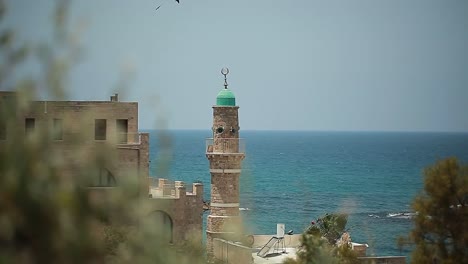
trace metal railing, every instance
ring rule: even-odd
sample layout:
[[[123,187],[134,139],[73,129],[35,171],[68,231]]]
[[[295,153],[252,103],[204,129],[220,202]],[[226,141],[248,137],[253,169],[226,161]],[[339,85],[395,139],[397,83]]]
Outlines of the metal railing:
[[[206,152],[209,153],[234,153],[232,154],[241,153],[245,153],[245,140],[242,138],[207,138],[206,141]]]

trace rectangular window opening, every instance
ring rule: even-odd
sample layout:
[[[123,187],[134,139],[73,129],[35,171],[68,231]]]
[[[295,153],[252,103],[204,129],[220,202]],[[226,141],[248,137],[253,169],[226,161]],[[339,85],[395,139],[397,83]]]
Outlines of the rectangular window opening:
[[[127,143],[128,139],[128,119],[118,119],[116,120],[117,134],[117,142],[121,144],[123,144]]]
[[[33,118],[26,118],[25,121],[25,132],[27,135],[33,133],[35,129],[35,119]]]
[[[6,140],[7,134],[6,136],[7,132],[6,125],[6,121],[2,119],[0,119],[0,140]]]
[[[106,140],[106,129],[107,131],[106,119],[95,119],[95,140]]]
[[[62,119],[54,119],[53,122],[53,139],[56,140],[63,140],[63,123]]]

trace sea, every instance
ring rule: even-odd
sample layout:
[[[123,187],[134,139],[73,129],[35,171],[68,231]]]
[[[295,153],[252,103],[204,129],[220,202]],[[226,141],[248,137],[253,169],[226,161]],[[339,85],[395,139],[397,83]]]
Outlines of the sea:
[[[246,156],[243,162],[240,183],[240,209],[244,222],[250,234],[276,234],[276,223],[285,223],[286,231],[293,230],[294,234],[302,233],[312,221],[328,213],[345,213],[349,214],[347,227],[353,242],[368,244],[367,255],[410,255],[411,247],[398,248],[397,237],[407,235],[413,227],[411,203],[416,195],[423,191],[423,175],[424,169],[439,160],[449,157],[456,157],[464,164],[468,164],[468,133],[396,132],[327,132],[305,131],[240,131],[241,138],[245,138],[246,148]],[[210,201],[210,183],[209,164],[205,154],[205,139],[212,136],[211,130],[185,130],[163,131],[150,130],[150,176],[184,181],[188,184],[200,180],[204,185],[204,198]]]

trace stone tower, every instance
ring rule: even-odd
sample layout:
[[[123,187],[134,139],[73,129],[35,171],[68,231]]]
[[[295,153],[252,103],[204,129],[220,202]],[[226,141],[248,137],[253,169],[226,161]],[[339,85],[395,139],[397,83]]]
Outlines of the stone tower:
[[[226,67],[220,71],[224,76],[225,80],[224,87],[218,94],[216,100],[216,104],[213,108],[213,127],[212,125],[213,138],[207,139],[207,149],[206,155],[210,163],[211,185],[211,202],[210,206],[211,210],[207,220],[207,253],[209,257],[213,255],[213,239],[218,238],[229,239],[234,234],[240,232],[241,220],[239,214],[239,179],[241,172],[241,163],[245,156],[245,146],[243,140],[239,138],[239,133],[238,106],[236,106],[234,94],[227,88],[226,75],[230,72]]]

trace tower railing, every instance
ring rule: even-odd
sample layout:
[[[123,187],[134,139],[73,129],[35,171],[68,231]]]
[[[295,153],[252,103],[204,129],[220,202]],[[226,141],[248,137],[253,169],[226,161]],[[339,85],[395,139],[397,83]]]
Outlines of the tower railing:
[[[206,152],[209,153],[222,153],[229,154],[227,153],[237,154],[241,154],[239,153],[245,154],[245,140],[242,138],[207,138],[206,141]]]

